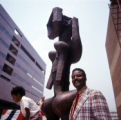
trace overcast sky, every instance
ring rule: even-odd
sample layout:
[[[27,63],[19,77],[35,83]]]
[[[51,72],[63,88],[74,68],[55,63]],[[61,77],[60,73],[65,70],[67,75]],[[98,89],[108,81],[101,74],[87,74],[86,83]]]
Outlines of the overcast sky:
[[[46,85],[49,76],[51,67],[51,63],[48,57],[48,53],[50,50],[54,50],[53,43],[57,41],[59,39],[53,40],[54,41],[48,39],[47,34],[47,30],[46,25],[47,23],[52,10],[55,7],[61,7],[63,10],[63,14],[68,16],[71,17],[77,17],[79,20],[79,25],[80,35],[83,47],[83,51],[82,56],[79,62],[74,64],[71,66],[71,70],[76,67],[80,67],[84,69],[86,71],[87,77],[87,86],[90,88],[96,89],[102,91],[107,100],[110,110],[116,110],[114,97],[112,85],[108,63],[105,46],[107,30],[108,23],[109,9],[109,0],[0,0],[0,2],[17,25],[23,33],[28,40],[36,50],[46,63],[47,67],[46,68],[45,87]],[[44,94],[46,98],[52,97],[53,95],[53,90],[48,90],[45,88],[44,90]],[[72,82],[69,89],[74,89],[73,85],[72,86]],[[71,79],[70,77],[70,83]]]

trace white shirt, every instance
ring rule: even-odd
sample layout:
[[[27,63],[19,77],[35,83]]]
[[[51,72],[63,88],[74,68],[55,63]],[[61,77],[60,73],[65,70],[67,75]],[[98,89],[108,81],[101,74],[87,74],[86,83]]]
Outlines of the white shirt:
[[[33,99],[32,101],[32,99],[25,96],[23,96],[20,102],[20,108],[22,113],[25,118],[26,114],[25,108],[28,108],[30,111],[30,117],[34,116],[36,112],[37,113],[39,110],[40,112],[40,108],[34,101]]]

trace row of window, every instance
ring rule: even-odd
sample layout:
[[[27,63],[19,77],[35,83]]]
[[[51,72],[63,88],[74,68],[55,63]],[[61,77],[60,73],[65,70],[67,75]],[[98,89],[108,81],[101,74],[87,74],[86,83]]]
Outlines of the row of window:
[[[40,85],[42,88],[43,86],[44,85],[37,80],[29,73],[26,71],[28,70],[26,70],[21,66],[17,63],[16,62],[16,66],[20,69],[21,69],[21,70],[24,74],[28,76],[34,81]]]
[[[12,40],[15,45],[18,46],[20,45],[20,42],[19,41],[15,39],[15,37],[12,38],[12,34],[11,36],[10,34],[6,29],[5,27],[0,24],[0,29],[3,33],[4,31],[4,34],[10,39],[8,40]],[[11,43],[9,47],[8,43],[6,43],[1,37],[0,39],[0,44],[1,42],[3,46],[4,45],[7,49],[9,49],[10,52],[16,56],[18,53],[18,51]],[[7,61],[13,65],[15,64],[16,59],[9,53],[8,52],[6,56],[4,53],[0,52],[0,56],[1,56],[7,60]],[[9,75],[12,75],[13,69],[13,68],[6,64],[4,64],[2,68],[3,71]],[[3,75],[0,76],[0,77],[8,81],[10,81],[10,79],[9,79]]]
[[[15,60],[8,52],[7,56],[3,53],[0,51],[0,56],[4,58],[6,57],[6,60],[12,64],[15,64]],[[12,74],[13,69],[9,66],[6,64],[5,63],[3,67],[1,66],[3,68],[0,68],[4,70],[3,71],[10,75]]]
[[[20,43],[16,38],[17,37],[13,36],[13,40],[12,37],[9,33],[5,28],[4,26],[0,25],[0,29],[5,32],[5,33],[11,40],[12,38],[13,43],[14,41],[15,45],[19,47]],[[35,62],[34,58],[31,56],[23,46],[21,46],[22,49],[33,62]],[[12,30],[13,28],[12,27],[4,17],[4,15],[3,17],[1,13],[0,15],[6,23]],[[22,38],[22,36],[18,31],[16,28],[14,31],[15,34],[21,36]],[[36,64],[41,71],[43,71],[42,67],[36,62]]]
[[[24,47],[24,46],[21,45],[21,48],[28,57],[34,62],[35,62],[35,60],[30,54]]]
[[[1,37],[0,39],[0,43],[2,43],[5,47],[9,49],[11,53],[14,53],[12,54],[17,55],[18,51],[11,43],[10,47]],[[5,57],[7,61],[13,65],[14,65],[16,60],[15,59],[13,56],[8,53],[6,56],[5,54],[1,52],[3,54],[0,54],[4,59]],[[10,41],[12,39],[13,42],[15,43],[14,36],[13,39],[12,38],[12,34],[11,36],[10,34],[6,29],[5,27],[0,24],[0,29],[3,33],[4,31],[4,33],[8,38]],[[5,64],[4,63],[2,70],[9,75],[11,75],[13,71],[13,67],[12,69],[9,65]],[[10,80],[9,79],[2,75],[0,76],[6,80]]]
[[[0,57],[1,55],[4,59],[5,57],[6,56],[6,60],[13,65],[14,65],[16,60],[15,59],[13,56],[8,53],[7,55],[3,54],[5,53],[0,52]],[[3,69],[4,72],[10,75],[12,74],[13,70],[14,69],[9,66],[10,65],[4,64]],[[11,52],[12,53],[15,55],[17,55],[18,52],[16,48],[11,44],[9,48],[9,49]],[[8,48],[8,44],[0,38],[0,42],[6,47]]]
[[[4,63],[3,70],[3,71],[10,75],[12,74],[13,70],[9,65],[5,64]],[[13,65],[14,65],[16,60],[15,59],[13,56],[8,53],[6,57],[6,59],[7,61]],[[9,48],[9,49],[11,52],[12,53],[15,55],[17,55],[18,51],[15,47],[11,44]],[[18,47],[19,47],[20,43],[16,38],[15,35],[12,40],[14,44]],[[1,38],[0,37],[0,42],[7,48],[8,48],[8,44]],[[27,54],[33,59],[26,50],[23,46],[21,47],[23,51]],[[21,71],[25,72],[25,70],[27,74],[27,71],[23,68],[21,68],[20,64],[19,67],[19,68],[23,70]],[[34,78],[33,80],[39,82],[42,87],[43,85],[41,83]],[[4,57],[5,59],[5,54],[1,53],[2,57]],[[38,63],[36,63],[39,68],[41,68]],[[29,63],[25,60],[23,60],[27,62],[25,63]],[[36,70],[35,73],[37,73]],[[28,66],[30,66],[29,64]],[[32,66],[31,67],[32,69]]]
[[[24,47],[24,46],[21,45],[21,49],[25,52],[23,53],[27,53],[26,54],[33,62],[35,62],[35,60],[30,54]],[[42,71],[43,71],[43,68],[36,62],[37,67]]]
[[[8,53],[6,58],[7,60],[8,61],[12,64],[14,65],[16,60],[15,59],[13,56]],[[11,44],[9,48],[10,51],[15,55],[17,55],[18,51],[15,47]],[[7,48],[8,48],[8,44],[1,38],[0,37],[0,42]],[[33,67],[21,56],[18,57],[21,58],[24,63],[28,64],[29,68],[30,66],[32,70]],[[20,43],[16,42],[15,36],[13,40],[18,46],[19,44]],[[39,75],[41,74],[36,71],[34,72],[39,74],[37,75]],[[5,57],[6,56],[2,53],[1,55]],[[40,67],[38,63],[36,63],[38,67]]]
[[[40,75],[41,74],[34,69],[33,68],[31,64],[28,63],[30,62],[28,62],[19,54],[18,56],[28,67],[34,71],[34,73],[38,75],[39,77]]]
[[[20,43],[14,35],[13,38],[7,30],[6,30],[4,26],[0,25],[0,27],[1,31],[2,31],[8,36],[11,41],[11,38],[13,42],[18,48],[20,45]],[[21,48],[28,57],[34,62],[35,62],[35,60],[31,55],[24,47],[24,46],[21,45]],[[18,52],[16,48],[12,45],[11,44],[10,48],[13,53],[13,54],[17,55]],[[44,71],[42,67],[36,62],[37,67],[42,71]],[[18,31],[17,32],[19,35]],[[15,29],[15,31],[16,31],[16,30]],[[20,36],[21,36],[21,35],[20,34]],[[7,47],[8,47],[8,46],[7,45]]]
[[[7,60],[7,61],[13,65],[15,65],[15,61],[16,63],[16,60],[14,56],[15,55],[16,57],[18,53],[17,47],[20,47],[29,58],[34,62],[36,61],[34,59],[29,52],[21,45],[21,48],[20,45],[20,41],[18,41],[16,37],[11,35],[7,29],[6,31],[6,28],[0,24],[0,30],[7,36],[10,41],[11,39],[14,44],[15,45],[11,44],[10,43],[10,47],[1,37],[0,39],[0,43],[1,43],[7,48],[8,48],[11,53],[9,53],[6,55],[0,51],[0,56],[1,56]],[[30,86],[35,90],[42,94],[42,91],[41,91],[35,87],[30,84],[32,83],[30,83],[26,80],[24,79],[16,73],[14,73],[13,72],[13,68],[9,66],[9,65],[5,63],[2,68],[2,66],[0,66],[1,71],[2,70],[9,75],[12,75],[12,72],[14,77],[15,77],[19,80],[23,82],[29,86]],[[5,80],[10,82],[10,78],[9,80],[6,76],[3,75],[0,75],[1,78],[5,79]],[[15,34],[20,36],[21,37],[22,37],[20,33],[15,29],[14,32]],[[38,68],[42,71],[43,70],[38,63],[36,64]],[[19,64],[16,64],[17,65],[18,65],[20,69],[21,69],[24,71],[26,70],[21,67],[20,66]],[[7,24],[8,26],[9,24],[6,19],[3,18],[4,20]],[[8,27],[11,27],[12,31],[14,29],[10,26]],[[1,16],[1,13],[0,16],[2,17],[4,16]],[[27,70],[26,73],[27,75]],[[36,78],[35,80],[37,81]],[[13,55],[11,54],[15,54]]]
[[[4,64],[3,69],[2,68],[2,66],[0,67],[3,71],[8,74],[11,75],[13,71],[13,69],[9,66],[6,64]],[[30,74],[28,73],[27,72],[24,68],[17,63],[16,66],[20,69],[27,75],[30,77]],[[9,53],[6,58],[7,60],[14,64],[15,63],[14,58],[12,56],[10,57]],[[43,83],[42,85],[39,81],[34,78],[33,77],[32,75],[31,79],[38,83],[41,87],[43,87]],[[14,76],[18,76],[16,77],[22,81],[26,81],[27,80],[22,80],[24,79],[19,76],[20,75],[13,74]],[[31,85],[27,82],[26,83],[27,85]],[[13,59],[11,59],[12,57]],[[0,51],[0,53],[1,53],[1,52]],[[5,78],[5,77],[4,76],[4,78]]]
[[[4,72],[10,75],[12,74],[13,70],[11,67],[6,64],[4,64],[3,69]],[[6,60],[12,64],[14,65],[15,63],[15,58],[13,57],[8,53],[6,57]],[[20,69],[26,74],[29,75],[26,73],[28,73],[24,68],[17,63],[16,62],[16,66]],[[0,56],[1,56],[5,58],[5,54],[0,51]],[[32,78],[35,82],[39,82],[40,85],[43,86],[41,83],[34,78],[32,76]],[[1,68],[2,70],[2,65]],[[19,76],[19,78],[20,78],[20,77]]]
[[[24,46],[21,45],[21,48],[28,57],[35,63],[36,63],[37,67],[42,71],[44,71],[42,67],[36,62],[35,61],[35,60],[31,55],[24,47]]]

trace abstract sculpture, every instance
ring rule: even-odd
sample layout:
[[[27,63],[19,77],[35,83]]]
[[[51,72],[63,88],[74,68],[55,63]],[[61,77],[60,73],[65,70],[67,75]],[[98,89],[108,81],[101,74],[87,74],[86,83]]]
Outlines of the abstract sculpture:
[[[47,89],[51,89],[53,85],[54,89],[54,95],[52,98],[46,99],[43,105],[42,104],[42,109],[44,112],[47,118],[47,120],[59,120],[61,117],[61,120],[68,120],[69,118],[70,106],[71,108],[72,103],[76,93],[76,90],[69,91],[69,81],[70,67],[72,63],[76,63],[80,59],[82,52],[82,46],[79,34],[78,21],[78,19],[74,17],[75,18],[70,18],[62,14],[62,9],[57,7],[55,8],[54,8],[50,16],[47,26],[48,32],[48,36],[50,39],[54,39],[57,37],[59,37],[59,41],[54,44],[56,51],[50,51],[49,53],[49,57],[52,62],[52,67],[51,71],[47,85]]]

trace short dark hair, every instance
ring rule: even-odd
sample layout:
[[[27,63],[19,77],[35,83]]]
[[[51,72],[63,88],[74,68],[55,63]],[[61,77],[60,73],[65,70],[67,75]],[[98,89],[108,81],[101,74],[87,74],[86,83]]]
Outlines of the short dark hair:
[[[86,74],[84,70],[80,68],[76,68],[72,70],[72,73],[76,71],[81,71],[86,79]]]
[[[25,89],[24,88],[20,86],[15,86],[17,87],[12,88],[11,93],[11,95],[15,95],[20,94],[22,96],[26,95],[25,94]]]

